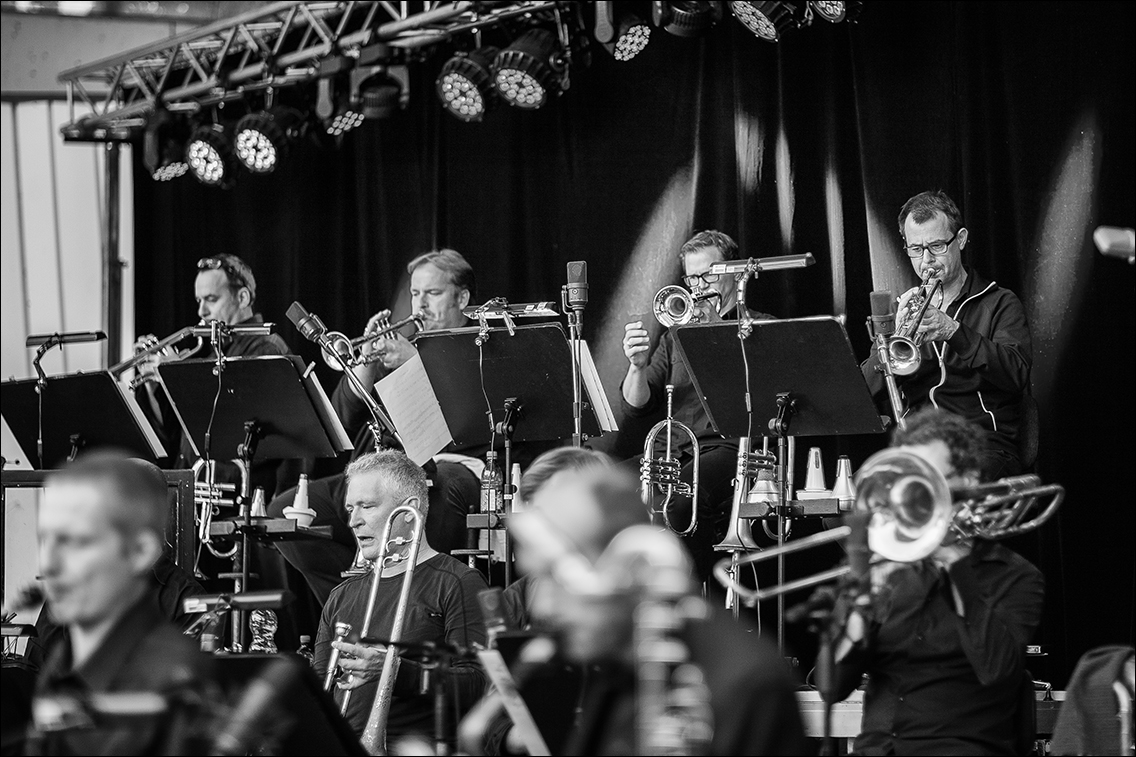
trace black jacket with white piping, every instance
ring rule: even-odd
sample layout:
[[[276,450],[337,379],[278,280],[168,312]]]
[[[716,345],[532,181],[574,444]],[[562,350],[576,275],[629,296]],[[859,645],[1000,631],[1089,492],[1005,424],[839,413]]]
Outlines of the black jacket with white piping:
[[[967,279],[959,296],[943,310],[961,324],[949,341],[924,344],[921,349],[922,362],[912,375],[895,377],[909,413],[931,405],[956,413],[977,424],[987,432],[987,441],[990,451],[1004,451],[1018,459],[1023,396],[1029,392],[1032,357],[1032,340],[1023,305],[1015,294],[982,277],[967,266]],[[883,375],[878,369],[878,355],[874,352],[862,365],[863,373],[875,398],[886,400],[886,388]]]

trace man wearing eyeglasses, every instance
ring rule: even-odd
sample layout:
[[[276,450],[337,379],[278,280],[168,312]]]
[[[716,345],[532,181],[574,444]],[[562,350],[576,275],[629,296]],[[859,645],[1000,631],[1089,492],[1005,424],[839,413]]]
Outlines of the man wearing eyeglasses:
[[[727,524],[737,452],[736,440],[724,440],[715,432],[675,346],[673,334],[669,331],[663,333],[655,350],[651,352],[650,335],[641,320],[625,324],[623,350],[630,364],[621,386],[622,407],[626,418],[639,418],[666,412],[666,385],[674,385],[673,418],[688,426],[699,440],[700,462],[697,529],[683,540],[692,553],[700,581],[709,578],[715,557],[713,546],[721,540]],[[708,230],[697,233],[679,248],[685,283],[694,295],[709,294],[708,298],[696,302],[695,323],[733,318],[737,303],[733,277],[708,273],[714,263],[737,259],[738,247],[732,238],[719,231]],[[675,433],[672,438],[673,448],[683,464],[682,480],[691,481],[694,451],[686,434]],[[676,530],[686,529],[690,518],[690,503],[680,501],[670,505],[671,523]],[[771,315],[750,311],[750,318],[762,320],[773,319]]]
[[[970,239],[954,200],[941,191],[926,191],[911,198],[902,207],[898,221],[906,253],[916,274],[923,280],[941,280],[941,292],[932,299],[914,334],[916,341],[922,341],[919,366],[912,375],[895,377],[909,413],[931,406],[954,412],[979,426],[985,433],[984,473],[993,479],[1022,472],[1019,446],[1032,360],[1032,340],[1023,305],[1014,293],[981,276],[971,267],[963,264],[962,253]],[[886,387],[875,352],[861,367],[876,398],[886,397]],[[900,296],[897,315],[898,326],[917,287]]]

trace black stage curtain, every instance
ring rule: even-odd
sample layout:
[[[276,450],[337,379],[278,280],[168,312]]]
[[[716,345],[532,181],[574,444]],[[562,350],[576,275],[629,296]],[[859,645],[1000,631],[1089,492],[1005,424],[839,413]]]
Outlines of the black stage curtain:
[[[479,124],[462,124],[443,113],[432,90],[447,50],[413,67],[409,108],[331,144],[300,143],[269,177],[243,176],[231,190],[208,189],[187,178],[161,185],[136,168],[137,321],[141,332],[164,334],[195,320],[192,292],[195,259],[222,251],[239,254],[252,265],[259,283],[258,307],[303,357],[317,357],[282,316],[296,298],[334,327],[358,335],[369,314],[389,305],[406,312],[405,262],[439,245],[457,248],[478,273],[478,301],[500,295],[514,302],[558,299],[567,260],[588,260],[591,296],[585,329],[613,401],[625,366],[619,344],[624,319],[645,311],[657,286],[676,281],[678,244],[694,229],[717,228],[733,234],[749,257],[812,251],[818,264],[807,270],[767,274],[751,288],[750,305],[782,317],[832,313],[845,315],[855,352],[867,356],[868,291],[907,288],[915,279],[899,246],[895,217],[904,199],[924,189],[942,188],[958,201],[971,235],[967,262],[1022,296],[1034,329],[1034,388],[1041,414],[1039,473],[1068,487],[1067,504],[1041,535],[1014,541],[1046,574],[1050,594],[1039,639],[1051,655],[1034,670],[1062,684],[1078,655],[1100,643],[1133,642],[1133,513],[1129,464],[1133,461],[1133,268],[1095,253],[1090,234],[1098,224],[1133,225],[1133,5],[1126,3],[868,3],[857,25],[817,22],[774,45],[758,40],[728,16],[704,39],[680,39],[656,30],[646,51],[630,63],[617,63],[597,48],[564,95],[535,113],[500,107]],[[821,441],[831,476],[836,453],[851,454],[855,466],[885,442],[875,437]],[[628,429],[617,445],[628,452],[641,446],[642,429]]]

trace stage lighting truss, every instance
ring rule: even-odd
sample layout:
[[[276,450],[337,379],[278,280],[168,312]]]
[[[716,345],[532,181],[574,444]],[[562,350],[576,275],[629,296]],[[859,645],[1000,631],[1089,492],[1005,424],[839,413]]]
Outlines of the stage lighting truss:
[[[539,108],[548,100],[550,90],[560,91],[564,88],[561,76],[567,69],[567,62],[563,54],[563,47],[558,47],[556,36],[546,29],[529,29],[506,48],[497,53],[494,63],[494,80],[497,91],[506,103],[515,107],[528,110]]]
[[[220,123],[200,124],[193,132],[185,149],[186,160],[190,173],[200,182],[208,186],[229,186],[233,182],[236,167],[230,138],[227,130]]]
[[[773,42],[779,41],[785,33],[797,27],[798,23],[796,19],[797,5],[791,3],[774,0],[731,1],[730,6],[735,18],[760,39]]]
[[[633,12],[623,11],[616,15],[612,2],[596,2],[595,38],[618,61],[629,61],[645,49],[650,40],[651,29],[650,25]]]
[[[436,90],[440,101],[447,112],[464,122],[481,121],[487,110],[497,101],[497,90],[494,85],[493,62],[499,51],[496,47],[481,47],[468,53],[457,53],[445,63],[436,81]]]
[[[693,37],[704,33],[718,22],[722,16],[721,2],[709,2],[684,0],[671,2],[653,2],[652,13],[654,25],[669,33],[681,37]]]

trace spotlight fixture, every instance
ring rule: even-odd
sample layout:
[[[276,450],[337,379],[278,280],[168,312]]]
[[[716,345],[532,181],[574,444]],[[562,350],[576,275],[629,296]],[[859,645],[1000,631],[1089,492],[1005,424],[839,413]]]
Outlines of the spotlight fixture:
[[[722,14],[721,3],[689,0],[672,2],[654,2],[652,12],[654,24],[670,34],[682,37],[693,37],[704,33],[721,19]]]
[[[298,135],[303,124],[303,117],[297,110],[284,106],[274,106],[268,110],[247,114],[236,125],[235,149],[238,160],[252,173],[264,174],[274,171],[279,161],[286,153],[290,142]]]
[[[458,53],[445,63],[436,82],[436,92],[447,112],[464,122],[481,121],[486,111],[497,100],[497,91],[493,85],[492,64],[499,51],[496,47],[483,47],[467,53]]]
[[[788,31],[797,26],[795,15],[797,7],[792,3],[769,0],[758,1],[751,0],[742,2],[736,1],[730,3],[733,14],[744,26],[761,39],[776,42]]]
[[[360,104],[342,85],[347,81],[345,76],[337,83],[330,78],[319,79],[317,90],[318,94],[315,113],[323,125],[327,134],[337,137],[361,125],[364,120]],[[337,85],[339,89],[339,97],[333,96]]]
[[[155,181],[168,181],[184,175],[189,168],[185,160],[185,146],[189,133],[188,123],[182,118],[175,117],[164,106],[160,106],[149,116],[143,136],[143,163]]]
[[[235,171],[235,161],[230,140],[222,124],[201,124],[193,132],[185,151],[186,160],[191,174],[200,182],[209,186],[224,186],[233,182]]]
[[[546,29],[530,29],[497,54],[494,63],[496,89],[507,104],[523,109],[537,109],[547,101],[549,90],[555,86],[559,91],[558,74],[565,64],[559,58],[556,37]]]
[[[376,73],[359,81],[357,88],[358,96],[352,98],[352,102],[358,102],[361,115],[366,119],[382,119],[390,117],[398,108],[405,107],[408,97],[408,78],[405,72],[405,67],[379,67]]]
[[[646,47],[650,40],[651,26],[634,13],[623,13],[616,25],[612,2],[597,2],[595,38],[618,61],[627,61],[632,59]]]
[[[808,9],[824,20],[833,23],[838,23],[842,21],[855,22],[863,6],[862,0],[809,0]]]

